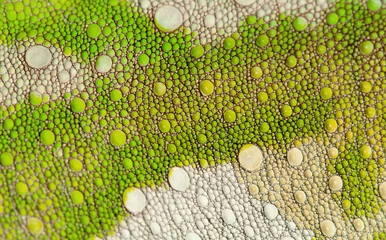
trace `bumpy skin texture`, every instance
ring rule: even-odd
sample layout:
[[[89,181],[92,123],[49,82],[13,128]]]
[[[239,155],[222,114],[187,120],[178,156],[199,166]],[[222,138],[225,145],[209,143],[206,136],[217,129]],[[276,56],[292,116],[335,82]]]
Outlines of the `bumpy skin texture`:
[[[172,32],[164,32],[156,27],[152,12],[145,13],[133,3],[115,0],[105,1],[70,0],[30,1],[0,1],[0,62],[1,83],[0,138],[0,239],[31,239],[36,235],[41,239],[82,239],[113,234],[116,224],[128,214],[122,203],[122,195],[128,187],[144,188],[165,184],[170,168],[177,166],[196,165],[201,168],[235,161],[239,149],[246,144],[253,144],[264,149],[265,153],[279,156],[306,139],[316,139],[321,157],[324,177],[339,175],[343,181],[343,189],[328,195],[342,208],[342,218],[353,220],[357,218],[369,219],[368,232],[376,238],[385,238],[383,216],[385,204],[379,193],[379,185],[385,181],[384,166],[386,103],[385,88],[386,10],[381,1],[339,1],[318,12],[319,21],[307,23],[307,13],[301,9],[294,15],[279,14],[283,2],[277,1],[277,10],[270,20],[255,17],[262,13],[247,16],[232,34],[201,42],[198,34],[183,26]],[[199,83],[209,79],[214,85],[212,94],[202,94]],[[34,59],[28,56],[28,50],[37,45],[41,46]],[[326,152],[331,147],[338,148],[338,155],[332,159]],[[317,237],[321,236],[319,226],[311,225]],[[281,169],[288,166],[276,161],[274,168]],[[38,224],[26,228],[29,218]]]

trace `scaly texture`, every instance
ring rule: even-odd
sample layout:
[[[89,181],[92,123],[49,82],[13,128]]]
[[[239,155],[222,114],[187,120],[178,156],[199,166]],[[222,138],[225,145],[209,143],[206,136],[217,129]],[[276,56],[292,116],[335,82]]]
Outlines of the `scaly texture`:
[[[245,144],[252,144],[264,150],[272,149],[273,159],[263,159],[261,166],[275,159],[267,173],[271,177],[289,166],[276,160],[304,139],[315,139],[322,149],[336,148],[336,154],[326,157],[319,152],[322,170],[325,178],[337,175],[342,179],[342,188],[332,191],[329,197],[345,211],[339,211],[344,219],[367,219],[371,222],[380,219],[379,224],[368,227],[368,233],[380,238],[384,237],[384,219],[381,214],[385,206],[385,190],[380,188],[385,180],[384,165],[386,102],[385,89],[386,9],[380,0],[358,1],[340,1],[329,5],[319,1],[327,10],[316,9],[318,21],[312,21],[304,7],[285,15],[286,5],[281,1],[273,2],[266,18],[258,11],[242,20],[227,36],[203,39],[199,33],[186,27],[191,22],[180,17],[183,9],[168,8],[161,14],[151,11],[144,12],[133,3],[115,0],[48,0],[0,1],[0,38],[1,109],[0,142],[0,237],[7,239],[61,239],[82,239],[113,234],[116,224],[129,214],[122,201],[132,189],[163,185],[171,168],[192,165],[206,167],[236,161],[238,152]],[[331,222],[321,221],[320,225],[310,224],[317,236],[335,236],[343,231],[335,221],[339,229],[327,228]],[[292,160],[291,167],[306,167],[306,162]],[[245,8],[232,8],[232,16],[245,12]],[[280,211],[286,209],[285,203],[278,199]],[[237,4],[245,5],[250,2],[238,0]],[[293,210],[289,210],[284,216],[290,218]],[[300,192],[295,199],[305,198]]]

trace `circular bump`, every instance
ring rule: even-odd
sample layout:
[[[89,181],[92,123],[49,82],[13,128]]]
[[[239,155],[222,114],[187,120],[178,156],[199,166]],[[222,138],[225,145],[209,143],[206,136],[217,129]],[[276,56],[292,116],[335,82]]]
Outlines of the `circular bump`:
[[[16,20],[18,15],[16,11],[14,10],[8,10],[6,11],[5,12],[6,16],[9,21],[13,21]]]
[[[363,221],[360,219],[358,218],[354,220],[353,223],[354,227],[357,232],[359,232],[363,231],[365,226],[364,225]]]
[[[84,201],[84,197],[83,193],[77,190],[73,190],[75,191],[72,191],[70,195],[72,202],[76,205],[81,205]]]
[[[170,32],[175,30],[179,27],[180,27],[183,21],[183,17],[181,11],[175,7],[173,6],[168,5],[164,5],[157,9],[155,15],[155,24],[159,30],[166,32]]]
[[[327,24],[332,25],[334,25],[338,23],[339,19],[339,18],[338,14],[334,13],[329,13],[331,14],[328,14],[326,18]]]
[[[280,240],[296,240],[294,238],[290,237],[284,237]]]
[[[334,133],[337,129],[338,125],[336,120],[334,119],[327,119],[325,122],[324,126],[326,131],[330,133]]]
[[[248,225],[249,226],[245,226],[244,229],[245,235],[250,238],[253,238],[255,236],[255,232],[253,228],[252,227]]]
[[[264,133],[268,132],[270,128],[269,124],[266,122],[262,122],[260,125],[259,130]]]
[[[110,99],[115,102],[121,100],[122,96],[122,92],[120,90],[116,89],[115,89],[111,91],[110,95]]]
[[[212,94],[214,91],[214,86],[212,82],[208,80],[203,80],[203,82],[202,80],[200,84],[199,88],[200,86],[200,91],[204,96],[208,96]]]
[[[318,45],[317,48],[317,53],[320,55],[324,54],[327,50],[326,46],[322,45]]]
[[[205,159],[200,159],[199,163],[202,168],[207,168],[209,165],[208,161]]]
[[[94,183],[97,187],[100,187],[104,185],[103,180],[102,178],[95,178]]]
[[[200,236],[197,234],[193,232],[189,232],[189,234],[188,232],[185,238],[185,240],[201,240]]]
[[[373,43],[370,41],[365,41],[360,44],[360,52],[364,55],[368,55],[373,51],[374,47]]]
[[[338,191],[342,189],[343,185],[343,181],[341,177],[336,175],[337,176],[332,176],[329,180],[329,188],[333,191]]]
[[[71,161],[70,159],[69,165],[71,170],[75,172],[78,172],[82,170],[83,169],[83,165],[82,162],[77,159],[72,159]]]
[[[3,125],[4,129],[7,130],[11,130],[14,126],[14,121],[10,118],[8,118],[4,120]]]
[[[158,124],[158,126],[159,130],[163,133],[168,133],[170,131],[171,127],[170,122],[167,120],[161,120]]]
[[[197,59],[197,58],[201,58],[199,57],[203,56],[204,52],[204,49],[202,45],[194,45],[196,46],[192,47],[191,52],[191,56]]]
[[[367,107],[366,110],[366,116],[369,118],[373,118],[376,114],[376,109],[373,107]]]
[[[58,80],[63,83],[67,83],[70,79],[70,74],[67,70],[63,70],[59,72],[58,75]]]
[[[286,60],[286,65],[291,68],[295,67],[297,64],[297,58],[295,56],[291,55],[287,57]]]
[[[265,205],[264,209],[264,213],[266,217],[270,220],[271,220],[275,219],[278,215],[278,209],[272,204],[268,204],[266,205]]]
[[[123,146],[126,142],[126,135],[123,131],[119,130],[113,130],[110,135],[109,138],[110,142],[114,147],[118,147]]]
[[[298,166],[302,163],[303,159],[303,155],[299,148],[293,147],[295,148],[290,149],[287,153],[287,159],[290,165],[293,166]]]
[[[119,0],[109,0],[108,3],[110,6],[115,6],[119,4]]]
[[[259,189],[257,185],[253,184],[250,184],[248,188],[249,191],[251,195],[257,195],[259,193]]]
[[[224,209],[223,211],[222,209],[222,214],[221,214],[223,221],[227,224],[231,225],[235,223],[236,221],[236,217],[233,211],[229,209]]]
[[[40,134],[40,140],[43,144],[49,146],[47,145],[52,145],[54,143],[55,139],[55,134],[50,130],[43,130]]]
[[[321,95],[322,99],[327,100],[331,98],[333,93],[331,89],[332,88],[327,87],[323,87],[325,88],[322,88],[320,92],[320,97]]]
[[[245,144],[240,150],[238,155],[238,159],[241,167],[246,170],[249,171],[253,171],[257,170],[260,166],[263,160],[263,156],[261,151],[260,148],[252,144]]]
[[[292,114],[292,109],[289,105],[285,105],[281,107],[280,111],[282,116],[285,117],[290,117]]]
[[[27,194],[29,190],[27,184],[26,184],[22,182],[18,182],[15,187],[16,193],[23,196]]]
[[[183,221],[183,219],[181,215],[177,213],[176,213],[172,215],[172,218],[174,222],[176,225],[180,225]]]
[[[384,182],[380,184],[379,187],[379,192],[382,199],[386,201],[386,182]]]
[[[197,139],[200,144],[205,144],[207,142],[207,138],[206,135],[202,134],[198,134]]]
[[[87,28],[87,34],[89,37],[94,39],[98,37],[101,33],[101,29],[99,25],[97,24],[90,24]]]
[[[203,207],[207,207],[209,203],[209,201],[207,197],[203,195],[199,195],[197,198],[197,202],[198,206]]]
[[[108,56],[106,55],[102,55],[98,57],[96,61],[96,70],[100,73],[106,73],[111,70],[112,66],[112,59]]]
[[[295,222],[289,221],[288,223],[287,221],[287,226],[289,230],[293,230],[292,231],[296,229],[296,225]]]
[[[43,232],[44,226],[43,222],[39,219],[34,217],[32,217],[27,220],[27,228],[29,232],[33,235],[38,235]]]
[[[190,183],[190,179],[187,173],[183,168],[178,167],[174,167],[169,171],[168,178],[169,184],[170,184],[172,188],[178,191],[184,191],[189,187]]]
[[[162,50],[165,52],[168,52],[172,50],[172,46],[169,42],[165,42],[162,46]]]
[[[76,97],[74,98],[73,98],[70,104],[71,110],[76,113],[82,113],[85,109],[86,105],[83,99],[79,98],[80,97]]]
[[[151,222],[149,227],[150,227],[151,232],[155,235],[157,235],[161,233],[161,229],[160,225],[156,222]]]
[[[130,239],[130,237],[131,235],[129,230],[127,229],[121,229],[120,232],[124,240],[125,239]]]
[[[381,0],[368,0],[367,3],[367,8],[371,11],[378,11],[381,7],[382,3]]]
[[[147,66],[149,64],[149,60],[150,60],[148,56],[145,54],[143,53],[139,55],[138,60],[138,64],[142,67]]]
[[[255,79],[259,79],[262,75],[262,69],[260,67],[256,66],[257,67],[253,67],[251,70],[251,76]]]
[[[366,159],[370,158],[372,154],[372,150],[370,146],[366,145],[363,145],[360,149],[360,156],[365,159]]]
[[[52,55],[48,48],[47,48],[43,46],[34,46],[30,48],[29,48],[26,53],[25,59],[27,63],[30,67],[38,69],[46,66],[50,63],[52,59]]]
[[[31,104],[35,106],[37,106],[41,104],[43,100],[43,96],[38,92],[37,91],[33,91],[30,95],[29,99]]]
[[[332,221],[328,220],[324,220],[320,223],[320,227],[323,235],[325,235],[327,237],[333,237],[336,233],[336,227],[334,223]]]
[[[305,18],[301,17],[297,17],[293,22],[293,26],[296,31],[302,31],[306,29],[308,24],[307,20]]]
[[[0,157],[0,161],[1,165],[5,167],[9,166],[13,164],[13,157],[11,153],[7,152],[2,152],[4,153],[1,153]]]
[[[333,158],[334,159],[338,157],[339,152],[337,148],[333,147],[332,147],[328,149],[328,154],[329,158]]]
[[[224,118],[227,123],[232,123],[236,121],[236,114],[233,110],[229,109],[225,111],[223,115],[224,115]]]
[[[248,17],[247,15],[246,21],[248,25],[252,25],[256,23],[257,19],[255,16],[251,15],[249,15]],[[276,35],[276,31],[275,33],[272,35]]]
[[[136,214],[142,212],[145,208],[147,204],[146,196],[144,194],[140,189],[132,187],[129,187],[124,191],[123,196],[123,203],[126,209],[131,213]]]
[[[265,92],[259,92],[257,96],[258,100],[258,101],[263,103],[267,101],[268,99],[268,94]]]
[[[295,200],[299,203],[302,204],[306,201],[306,193],[305,195],[304,191],[296,191],[294,195]]]
[[[160,82],[158,82],[154,84],[154,88],[153,90],[155,94],[155,95],[159,96],[163,96],[166,92],[167,89],[164,83]]]
[[[269,38],[268,36],[264,34],[265,35],[259,35],[256,39],[256,45],[262,48],[266,46],[266,44],[267,46],[269,42]]]
[[[172,144],[168,144],[167,147],[167,151],[170,153],[176,153],[177,149],[177,146],[176,145],[171,143]]]
[[[372,88],[372,84],[370,82],[366,81],[362,81],[360,84],[360,90],[364,93],[368,93],[370,92]]]
[[[256,0],[235,0],[236,3],[243,6],[248,6],[254,3]]]
[[[234,39],[232,37],[228,37],[224,39],[223,43],[223,47],[228,50],[234,48],[236,43]]]
[[[210,28],[214,26],[215,24],[215,16],[210,14],[206,16],[204,20],[204,23],[207,28]]]
[[[131,159],[127,158],[126,157],[123,161],[123,165],[126,169],[130,170],[133,166],[133,161]]]
[[[347,199],[346,199],[342,201],[342,207],[345,211],[346,210],[350,209],[351,205],[351,201]]]

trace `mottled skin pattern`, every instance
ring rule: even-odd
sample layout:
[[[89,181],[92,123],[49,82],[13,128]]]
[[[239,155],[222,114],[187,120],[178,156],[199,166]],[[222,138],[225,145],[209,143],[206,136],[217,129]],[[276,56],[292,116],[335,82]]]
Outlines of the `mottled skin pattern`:
[[[364,3],[356,1],[338,1],[322,13],[319,24],[302,26],[299,16],[276,15],[274,21],[268,23],[249,15],[240,25],[237,32],[201,46],[197,33],[182,27],[171,33],[164,33],[155,26],[152,16],[146,14],[129,2],[115,0],[107,1],[67,0],[44,1],[26,0],[22,1],[0,1],[0,42],[18,61],[9,60],[2,70],[2,92],[17,92],[17,86],[6,79],[5,74],[16,80],[22,78],[21,72],[31,72],[31,82],[50,77],[57,81],[57,70],[46,70],[57,65],[60,57],[71,57],[71,64],[77,64],[84,78],[72,87],[60,88],[56,97],[50,96],[49,91],[35,97],[32,87],[23,88],[24,101],[3,103],[0,113],[0,239],[81,239],[112,234],[117,222],[128,215],[122,203],[122,193],[129,187],[152,187],[163,184],[171,167],[206,163],[210,166],[231,161],[235,162],[238,151],[244,144],[251,144],[283,154],[301,139],[310,137],[326,147],[334,146],[340,150],[337,159],[323,158],[326,174],[339,174],[343,180],[343,189],[330,195],[344,209],[341,217],[351,219],[358,217],[377,218],[385,205],[379,194],[379,183],[385,181],[384,168],[386,83],[385,36],[386,9],[375,1]],[[32,45],[41,45],[49,48],[53,57],[48,67],[33,70],[25,61],[26,52]],[[96,60],[99,55],[107,55],[112,61],[111,69],[104,74],[97,71]],[[200,83],[204,80],[212,81],[214,92],[206,97],[200,90]],[[155,93],[155,84],[160,82],[166,86],[166,92],[161,96]],[[234,45],[224,46],[225,38],[233,38]],[[261,77],[252,72],[253,67],[261,67]],[[385,229],[383,225],[369,229],[370,233]],[[375,239],[383,239],[386,233],[374,233]],[[321,238],[319,226],[312,226]],[[327,121],[334,119],[336,126]]]

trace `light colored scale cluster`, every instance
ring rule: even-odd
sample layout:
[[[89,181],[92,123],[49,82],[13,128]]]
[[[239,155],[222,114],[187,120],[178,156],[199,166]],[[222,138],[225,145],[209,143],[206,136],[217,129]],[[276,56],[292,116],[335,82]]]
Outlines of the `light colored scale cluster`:
[[[331,4],[331,1],[323,0],[300,0],[302,1],[296,0],[276,0],[276,1],[278,8],[279,13],[284,13],[287,15],[297,16],[300,15],[305,17],[309,22],[313,23],[317,23],[317,21],[321,21],[323,20],[322,15],[322,11],[328,9]]]
[[[274,1],[266,0],[187,0],[163,0],[158,1],[146,0],[135,0],[136,4],[145,12],[153,16],[157,19],[157,12],[162,11],[162,8],[173,6],[173,14],[165,14],[166,21],[171,22],[177,27],[182,25],[192,31],[196,31],[202,44],[209,42],[218,40],[218,35],[229,35],[237,31],[240,22],[250,15],[262,18],[267,22],[276,18],[277,14],[284,13],[288,15],[301,16],[305,17],[312,25],[322,18],[322,11],[328,8],[330,3],[325,0],[319,0],[315,1],[311,0],[289,0],[278,0]]]
[[[382,212],[377,215],[375,219],[368,219],[364,217],[352,219],[343,218],[343,209],[332,197],[332,193],[336,193],[342,190],[343,184],[341,177],[337,175],[332,175],[326,171],[326,159],[331,158],[336,158],[339,150],[331,146],[326,146],[321,139],[315,140],[311,138],[305,138],[303,142],[299,142],[285,153],[280,149],[269,148],[261,150],[262,154],[256,152],[248,157],[249,164],[252,162],[260,162],[259,167],[252,171],[245,166],[245,158],[241,153],[245,152],[245,149],[241,148],[239,156],[239,163],[234,164],[236,171],[237,180],[241,183],[248,184],[251,195],[262,201],[268,201],[277,206],[281,214],[285,216],[287,221],[294,221],[299,229],[311,229],[319,232],[326,237],[341,239],[371,239],[373,231],[382,230],[386,227],[386,221]]]
[[[238,183],[234,174],[234,170],[231,164],[227,164],[204,169],[199,169],[191,167],[183,168],[176,167],[171,170],[168,179],[171,189],[160,187],[156,189],[128,189],[123,196],[125,206],[132,215],[124,221],[119,224],[116,235],[107,239],[184,239],[188,240],[211,239],[277,239],[282,240],[311,239],[313,235],[312,231],[305,230],[299,231],[294,222],[284,220],[275,205],[264,201],[258,200],[249,194],[247,186]]]
[[[61,50],[52,46],[48,47],[29,41],[10,46],[0,45],[0,103],[9,106],[27,98],[29,94],[33,94],[37,97],[42,98],[46,103],[50,100],[55,100],[64,93],[76,89],[80,91],[85,90],[84,79],[88,78],[90,70],[88,70],[78,62],[75,56],[65,56]]]

